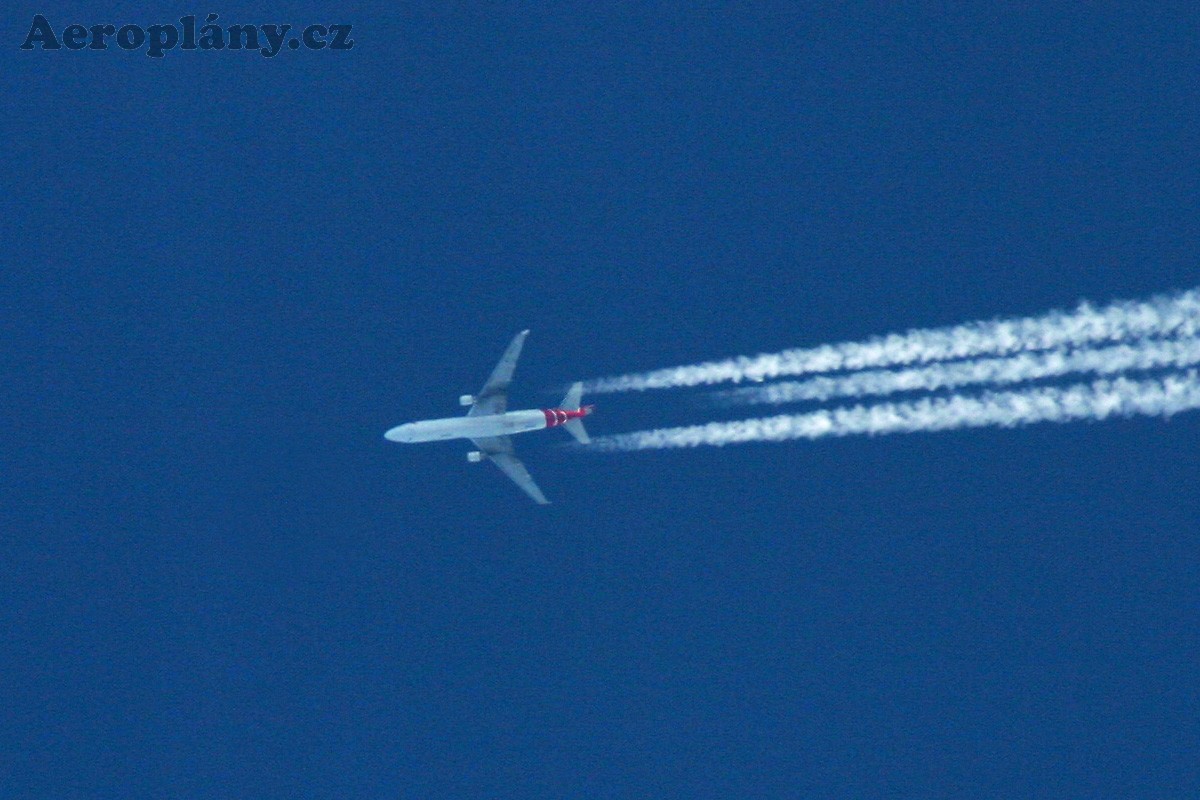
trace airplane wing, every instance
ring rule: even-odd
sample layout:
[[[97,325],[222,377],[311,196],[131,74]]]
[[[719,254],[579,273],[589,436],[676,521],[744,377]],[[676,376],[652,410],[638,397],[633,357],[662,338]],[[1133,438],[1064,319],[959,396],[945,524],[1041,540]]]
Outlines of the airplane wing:
[[[492,415],[504,413],[507,405],[507,391],[526,336],[529,334],[529,330],[523,330],[515,336],[505,351],[485,385],[475,397],[475,401],[466,416]]]
[[[476,447],[498,466],[500,470],[512,480],[538,504],[545,504],[549,503],[520,460],[515,457],[510,437],[503,436],[477,439],[472,440]]]

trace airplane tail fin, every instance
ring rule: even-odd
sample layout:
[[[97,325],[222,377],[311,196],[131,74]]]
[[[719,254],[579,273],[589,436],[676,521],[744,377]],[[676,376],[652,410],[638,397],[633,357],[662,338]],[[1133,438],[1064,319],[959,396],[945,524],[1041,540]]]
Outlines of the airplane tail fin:
[[[582,389],[582,382],[576,382],[571,385],[560,405],[562,409],[575,411],[581,409]],[[580,418],[572,418],[563,424],[563,428],[579,442],[584,445],[590,443],[590,438]]]
[[[589,436],[580,419],[572,419],[563,424],[563,428],[575,438],[580,444],[589,444],[590,440]]]
[[[580,408],[582,393],[582,382],[575,382],[570,386],[559,407],[568,410],[576,410]]]

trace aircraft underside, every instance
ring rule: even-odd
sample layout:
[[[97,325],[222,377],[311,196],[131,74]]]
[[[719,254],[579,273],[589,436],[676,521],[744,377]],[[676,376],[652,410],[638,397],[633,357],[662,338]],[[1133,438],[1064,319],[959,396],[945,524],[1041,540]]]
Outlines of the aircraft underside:
[[[579,442],[585,444],[590,441],[581,419],[591,413],[592,406],[581,406],[582,383],[573,384],[558,408],[506,411],[508,387],[525,338],[529,334],[528,329],[515,336],[479,394],[460,396],[460,404],[470,406],[466,416],[406,423],[389,429],[384,437],[393,442],[412,443],[439,441],[463,438],[471,440],[479,450],[468,453],[468,461],[476,462],[488,458],[537,503],[544,504],[548,502],[521,462],[514,454],[510,436],[560,425]]]

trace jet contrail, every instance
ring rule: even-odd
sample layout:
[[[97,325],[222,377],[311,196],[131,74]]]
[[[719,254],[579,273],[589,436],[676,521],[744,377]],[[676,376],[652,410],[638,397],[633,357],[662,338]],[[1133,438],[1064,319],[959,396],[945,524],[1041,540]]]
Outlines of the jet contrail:
[[[1125,378],[1061,387],[1047,387],[1005,392],[989,392],[977,397],[960,396],[816,411],[810,413],[635,432],[592,440],[602,450],[629,451],[818,438],[849,435],[933,431],[986,426],[1011,427],[1040,422],[1064,422],[1080,420],[1102,420],[1112,416],[1150,415],[1168,417],[1179,412],[1200,408],[1200,380],[1195,369],[1154,379],[1135,381]]]
[[[1177,294],[1157,297],[1145,302],[1122,301],[1097,309],[1085,302],[1072,312],[1056,311],[1037,317],[969,323],[943,328],[918,330],[857,342],[848,342],[664,369],[593,380],[587,386],[588,392],[599,393],[682,387],[816,373],[917,364],[953,359],[1004,355],[1159,337],[1189,337],[1200,331],[1200,288]]]
[[[1007,357],[948,362],[897,370],[869,370],[841,375],[816,377],[801,381],[780,383],[719,392],[715,398],[724,405],[777,404],[802,401],[823,401],[839,397],[857,398],[920,390],[931,391],[983,384],[1000,385],[1013,384],[1076,373],[1112,375],[1129,371],[1185,367],[1200,363],[1200,338],[1180,339],[1146,339],[1108,347],[1070,351],[1064,350],[1020,354]]]

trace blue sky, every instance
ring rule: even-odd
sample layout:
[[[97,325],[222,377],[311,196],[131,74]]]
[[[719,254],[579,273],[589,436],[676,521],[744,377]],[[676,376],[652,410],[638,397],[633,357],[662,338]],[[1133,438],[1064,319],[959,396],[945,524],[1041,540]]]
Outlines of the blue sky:
[[[1199,789],[1199,416],[636,454],[581,454],[553,430],[517,443],[553,506],[534,507],[489,465],[469,465],[456,444],[404,448],[381,438],[400,421],[457,413],[456,396],[478,389],[514,331],[532,328],[511,397],[514,407],[552,405],[565,381],[1100,301],[1196,287],[1200,18],[1188,9],[1110,4],[997,12],[992,5],[677,5],[288,4],[270,9],[241,4],[148,12],[127,4],[10,8],[4,23],[5,268],[0,273],[4,427],[0,554],[0,794],[16,797],[538,797],[1189,796]],[[34,12],[54,24],[163,23],[212,10],[228,23],[353,23],[353,51],[239,53],[19,51]],[[696,393],[598,397],[594,434],[704,421]]]

